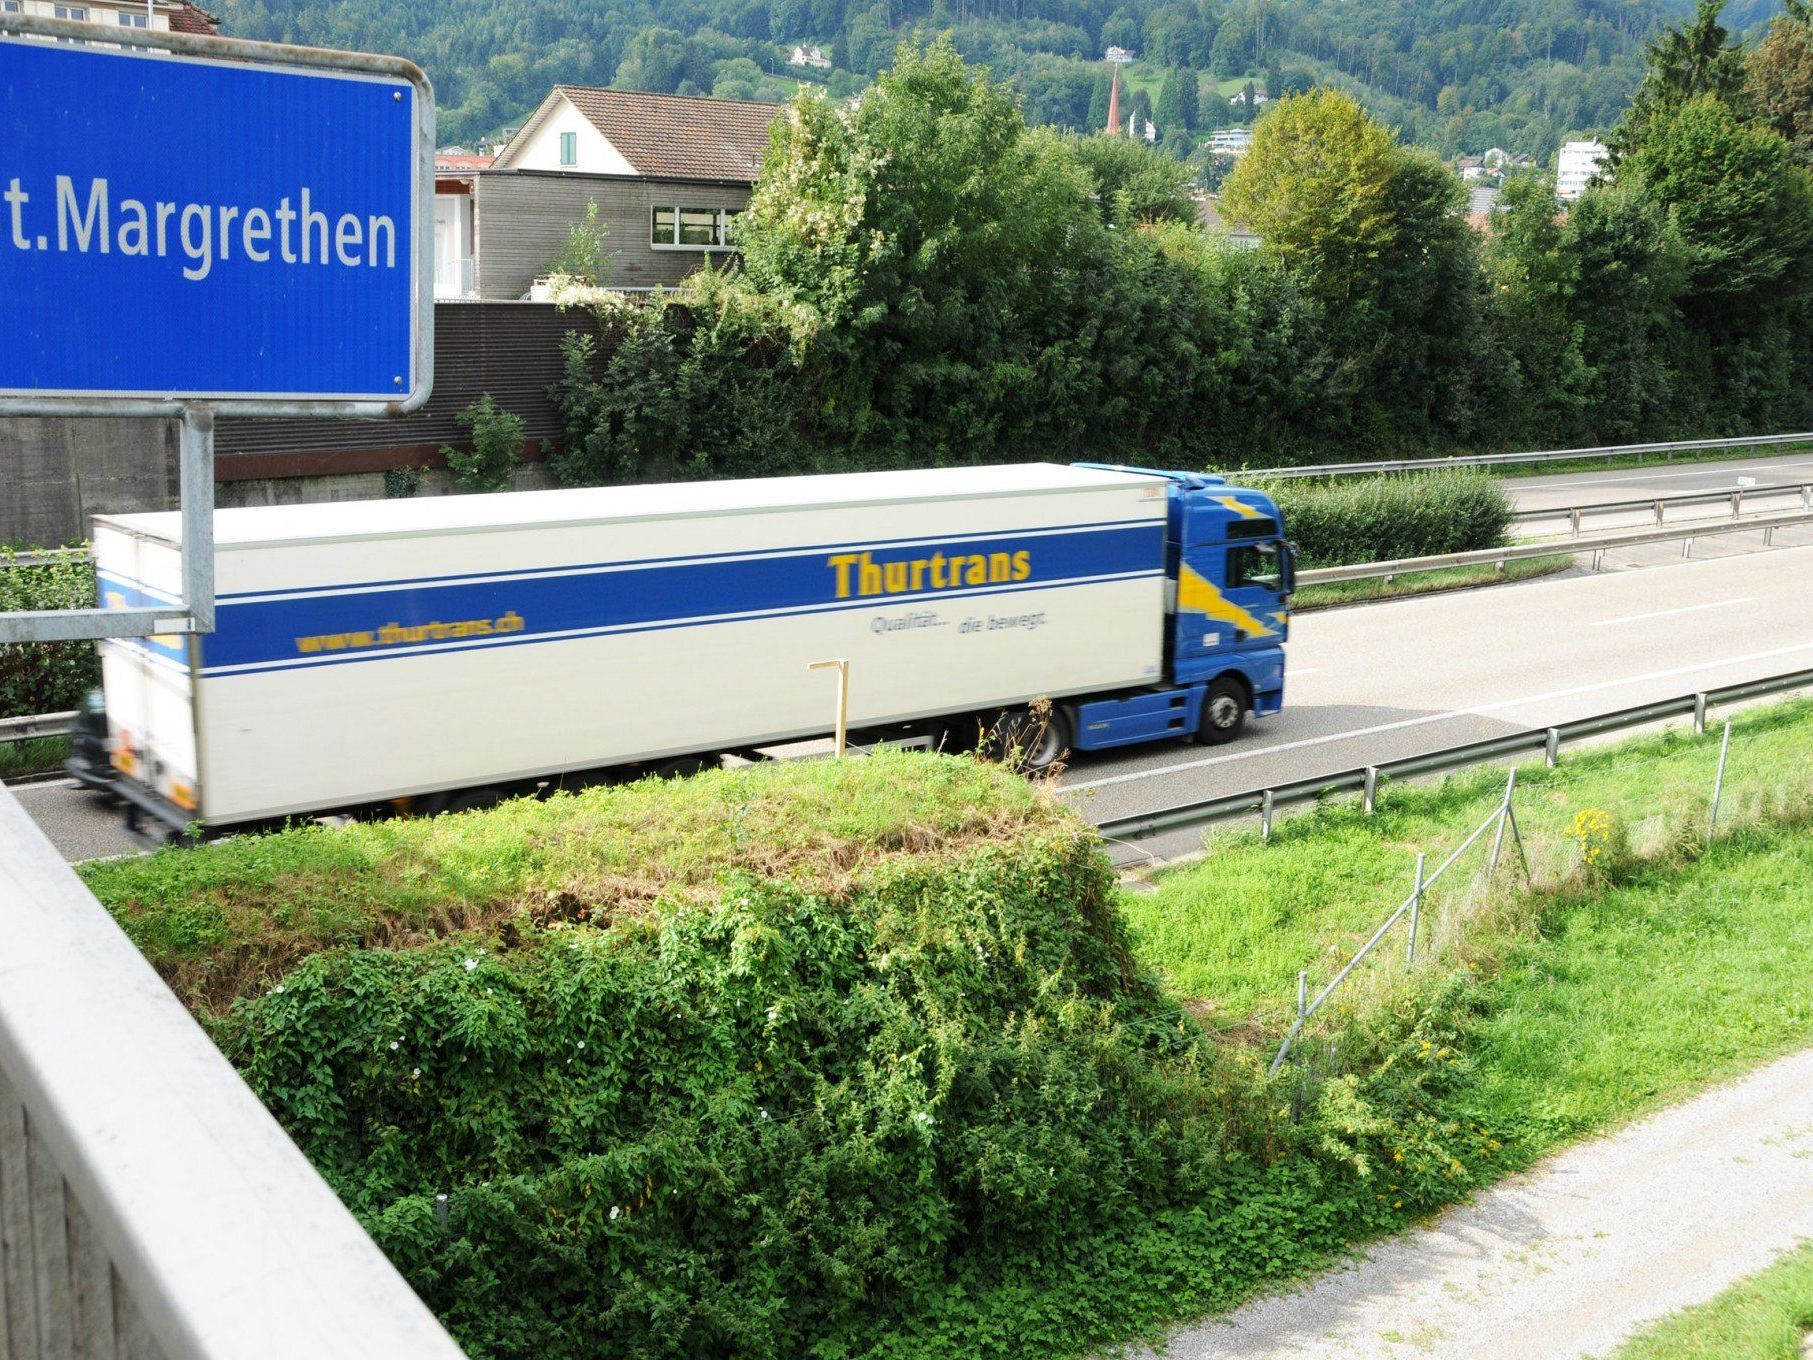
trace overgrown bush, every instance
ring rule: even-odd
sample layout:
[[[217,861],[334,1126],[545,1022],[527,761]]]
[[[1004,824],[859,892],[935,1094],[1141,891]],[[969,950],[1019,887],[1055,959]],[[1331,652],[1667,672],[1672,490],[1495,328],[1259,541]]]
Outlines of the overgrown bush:
[[[455,417],[456,422],[472,431],[473,447],[469,450],[449,445],[440,450],[460,487],[475,491],[499,491],[507,487],[523,441],[526,424],[523,418],[500,408],[488,392]]]
[[[1246,1050],[1221,1047],[1135,967],[1106,863],[1089,831],[1000,773],[962,759],[903,756],[811,768],[722,772],[673,788],[652,783],[462,818],[459,825],[313,832],[96,870],[90,880],[166,972],[175,954],[207,955],[172,978],[190,996],[212,960],[234,977],[232,929],[337,922],[356,940],[397,944],[316,952],[212,1021],[224,1050],[471,1355],[501,1357],[1046,1356],[1218,1304],[1464,1191],[1488,1152],[1481,1136],[1440,1116],[1446,1071],[1428,1058],[1434,1012],[1409,1008],[1383,1044],[1387,1078],[1341,1077],[1281,1094]],[[421,899],[416,921],[351,921],[354,904]],[[649,847],[618,864],[606,825]],[[435,922],[467,922],[467,932],[413,944]],[[859,838],[826,839],[825,824],[861,818]],[[963,834],[949,831],[952,804],[974,809]]]
[[[76,708],[86,690],[100,683],[99,662],[92,642],[0,644],[0,718],[61,711]],[[98,603],[93,565],[85,560],[66,560],[45,565],[11,566],[12,551],[0,547],[0,612],[96,607]]]
[[[1265,484],[1283,512],[1288,536],[1299,545],[1304,566],[1326,566],[1406,558],[1497,547],[1505,543],[1512,508],[1499,480],[1477,470],[1457,469],[1424,474],[1317,481],[1290,479]]]

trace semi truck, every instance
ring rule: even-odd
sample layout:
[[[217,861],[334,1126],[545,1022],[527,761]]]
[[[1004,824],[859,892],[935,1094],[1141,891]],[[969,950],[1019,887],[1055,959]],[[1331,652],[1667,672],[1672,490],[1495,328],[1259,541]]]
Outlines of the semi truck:
[[[957,745],[979,732],[1010,733],[1027,768],[1044,768],[1064,755],[1166,740],[1225,741],[1282,705],[1293,557],[1277,507],[1266,494],[1209,475],[1092,464],[1034,464],[230,509],[215,513],[216,627],[212,633],[105,642],[101,649],[110,787],[136,826],[184,836],[310,815],[449,811],[635,773],[676,773],[831,733],[837,708],[836,680],[808,668],[829,659],[846,663],[848,726],[862,739]],[[102,605],[158,608],[178,602],[181,578],[180,516],[156,513],[97,516],[92,537]]]

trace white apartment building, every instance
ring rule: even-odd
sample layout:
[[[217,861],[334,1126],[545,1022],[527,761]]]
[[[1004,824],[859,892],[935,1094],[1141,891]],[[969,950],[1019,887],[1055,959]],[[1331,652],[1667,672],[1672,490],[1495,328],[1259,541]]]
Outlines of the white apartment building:
[[[1245,154],[1251,147],[1253,139],[1253,130],[1247,126],[1212,131],[1207,147],[1212,154],[1238,157]]]
[[[1573,202],[1581,198],[1589,182],[1599,173],[1609,153],[1607,147],[1596,139],[1565,142],[1560,151],[1557,170],[1556,196],[1560,201]]]

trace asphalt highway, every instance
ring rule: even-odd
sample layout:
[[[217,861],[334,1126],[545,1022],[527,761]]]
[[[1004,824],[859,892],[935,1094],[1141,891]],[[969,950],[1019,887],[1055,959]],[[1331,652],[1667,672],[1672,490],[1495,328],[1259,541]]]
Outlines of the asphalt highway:
[[[1062,796],[1093,820],[1105,820],[1425,753],[1461,743],[1813,666],[1813,527],[1777,531],[1775,550],[1761,550],[1759,533],[1701,539],[1688,561],[1672,543],[1609,554],[1604,572],[1575,570],[1530,582],[1310,613],[1294,619],[1287,654],[1285,711],[1224,748],[1162,744],[1076,760],[1065,776]],[[1179,846],[1154,837],[1168,854]]]
[[[1518,510],[1540,510],[1701,493],[1721,493],[1744,489],[1744,512],[1781,511],[1798,507],[1798,486],[1813,482],[1813,452],[1692,464],[1671,464],[1651,457],[1639,462],[1626,458],[1602,471],[1509,478],[1502,481]],[[1589,517],[1586,528],[1601,531],[1654,523],[1650,511]],[[1723,514],[1718,506],[1679,507],[1668,512],[1670,521]],[[1564,518],[1524,525],[1528,533],[1566,527]]]
[[[1440,749],[1453,744],[1813,666],[1813,527],[1778,530],[1774,549],[1763,550],[1760,532],[1699,539],[1689,561],[1670,543],[1612,553],[1600,574],[1581,569],[1525,583],[1309,613],[1294,619],[1288,651],[1286,707],[1282,715],[1254,723],[1240,740],[1222,749],[1171,743],[1077,758],[1063,779],[1061,796],[1094,820],[1117,817]],[[113,810],[65,783],[16,787],[19,800],[69,858],[80,859],[133,852]],[[1733,463],[1666,473],[1687,483],[1732,476]],[[1561,484],[1565,495],[1596,483],[1577,477]],[[1511,482],[1520,498],[1550,489]]]

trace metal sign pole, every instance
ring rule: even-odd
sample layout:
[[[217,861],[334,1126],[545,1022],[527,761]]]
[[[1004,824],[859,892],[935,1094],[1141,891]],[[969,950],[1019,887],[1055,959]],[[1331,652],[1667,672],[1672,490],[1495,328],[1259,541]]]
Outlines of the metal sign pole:
[[[214,411],[204,406],[185,406],[182,412],[180,434],[180,466],[183,584],[184,603],[192,633],[207,634],[214,630],[215,611],[214,476]]]

